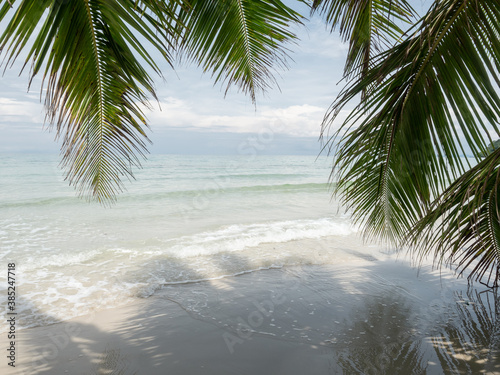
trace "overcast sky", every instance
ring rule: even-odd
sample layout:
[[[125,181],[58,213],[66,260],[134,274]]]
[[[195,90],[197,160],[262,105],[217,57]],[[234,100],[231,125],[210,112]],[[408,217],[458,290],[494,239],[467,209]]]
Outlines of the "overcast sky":
[[[297,28],[296,32],[300,39],[299,44],[290,46],[292,50],[289,70],[280,72],[277,78],[279,89],[275,87],[265,95],[257,98],[257,108],[252,104],[250,98],[240,93],[234,88],[224,97],[224,87],[214,86],[210,76],[195,66],[177,66],[175,71],[165,66],[164,74],[166,82],[159,78],[156,83],[160,107],[154,102],[155,110],[146,113],[151,129],[149,136],[153,143],[149,150],[153,153],[207,154],[236,154],[249,151],[246,145],[256,142],[265,146],[258,150],[262,153],[281,154],[318,154],[320,150],[318,139],[322,117],[342,87],[341,78],[347,47],[340,40],[336,33],[329,32],[320,18],[315,17],[305,22],[305,27]],[[0,78],[0,152],[58,152],[60,145],[54,141],[55,133],[43,130],[44,110],[40,98],[40,80],[35,80],[30,91],[27,92],[28,76],[25,72],[19,77],[20,66],[18,62]],[[302,5],[297,8],[298,1],[290,0],[291,4],[304,15],[308,16],[308,9]],[[419,12],[427,0],[419,0],[416,8]]]

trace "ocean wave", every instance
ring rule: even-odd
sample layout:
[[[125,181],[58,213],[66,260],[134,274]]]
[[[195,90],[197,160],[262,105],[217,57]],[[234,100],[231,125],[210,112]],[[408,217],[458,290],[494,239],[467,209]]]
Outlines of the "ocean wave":
[[[227,174],[219,175],[215,178],[234,179],[252,179],[259,178],[274,179],[279,178],[277,179],[291,178],[289,177],[296,178],[302,178],[307,177],[302,173],[243,173],[239,174]]]
[[[322,218],[320,219],[307,219],[288,221],[284,221],[239,225],[232,225],[213,231],[204,232],[194,235],[181,237],[176,244],[168,250],[169,254],[181,258],[203,255],[213,254],[221,252],[229,252],[240,251],[246,248],[256,247],[263,243],[280,243],[304,239],[312,239],[327,236],[346,236],[357,232],[357,228],[353,226],[347,221],[341,221],[328,218]]]

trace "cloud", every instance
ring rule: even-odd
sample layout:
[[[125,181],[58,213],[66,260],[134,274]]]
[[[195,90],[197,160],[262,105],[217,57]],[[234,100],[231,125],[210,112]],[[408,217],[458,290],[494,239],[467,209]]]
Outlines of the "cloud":
[[[199,109],[187,101],[172,97],[168,97],[160,102],[161,111],[155,109],[147,115],[152,128],[156,132],[164,128],[178,128],[219,132],[250,133],[258,133],[270,128],[277,129],[279,133],[297,137],[317,137],[320,132],[320,126],[325,110],[324,108],[308,104],[290,106],[282,108],[272,108],[268,107],[257,111],[245,111],[247,114],[227,115],[221,115],[209,112],[209,108]]]
[[[31,101],[26,101],[2,97],[0,97],[0,124],[21,123],[33,123],[38,125],[38,128],[44,122],[43,107],[41,104]]]

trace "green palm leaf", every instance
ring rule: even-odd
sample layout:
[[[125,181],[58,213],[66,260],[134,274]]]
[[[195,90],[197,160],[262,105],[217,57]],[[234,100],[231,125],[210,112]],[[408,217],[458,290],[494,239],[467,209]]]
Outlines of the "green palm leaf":
[[[143,155],[148,139],[144,130],[145,119],[139,105],[147,103],[146,91],[154,96],[153,82],[139,60],[140,58],[155,71],[159,72],[158,66],[143,45],[145,40],[158,50],[167,52],[165,24],[148,15],[155,4],[143,1],[139,7],[133,0],[102,1],[96,0],[66,2],[58,1],[24,0],[20,4],[0,40],[1,49],[7,49],[8,61],[13,61],[27,44],[30,37],[36,37],[25,62],[32,61],[31,77],[43,69],[46,86],[45,104],[49,122],[56,125],[58,137],[62,138],[63,163],[67,168],[67,177],[72,184],[76,185],[82,194],[91,195],[101,202],[113,200],[117,192],[122,189],[121,176],[131,176],[131,165],[139,165],[139,157]],[[38,34],[34,35],[36,26],[42,26]],[[6,15],[4,3],[1,14]]]
[[[289,30],[291,24],[301,22],[301,16],[278,0],[188,0],[189,7],[179,7],[179,18],[186,28],[179,47],[184,56],[199,63],[205,71],[212,73],[216,82],[226,82],[226,92],[232,84],[236,84],[242,91],[249,94],[255,103],[257,93],[265,91],[271,84],[276,83],[273,73],[273,67],[287,67],[287,51],[286,44],[296,40],[295,35]]]
[[[400,25],[407,23],[414,17],[415,13],[407,0],[313,0],[312,5],[312,13],[318,12],[324,15],[327,23],[331,25],[332,30],[337,27],[344,42],[349,42],[349,49],[344,70],[347,76],[367,73],[373,58],[376,54],[384,50],[400,38],[403,33]]]
[[[324,123],[324,135],[343,107],[357,98],[367,87],[374,86],[374,91],[354,109],[339,131],[326,142],[330,146],[341,137],[337,149],[335,166],[339,179],[336,190],[353,210],[355,220],[364,224],[367,236],[381,236],[397,243],[404,238],[418,220],[428,212],[432,200],[468,168],[461,158],[465,154],[464,147],[468,146],[477,158],[486,151],[490,131],[499,134],[498,117],[500,110],[500,99],[497,93],[498,85],[497,70],[500,65],[500,3],[484,0],[444,0],[438,2],[421,21],[415,33],[397,45],[373,59],[373,65],[365,76],[353,81],[332,106]]]
[[[423,256],[433,252],[438,261],[456,265],[462,272],[471,268],[470,279],[481,280],[490,285],[497,286],[499,281],[500,249],[500,151],[497,150],[483,161],[468,171],[453,183],[434,203],[431,211],[416,224],[407,237],[410,244],[418,248]]]

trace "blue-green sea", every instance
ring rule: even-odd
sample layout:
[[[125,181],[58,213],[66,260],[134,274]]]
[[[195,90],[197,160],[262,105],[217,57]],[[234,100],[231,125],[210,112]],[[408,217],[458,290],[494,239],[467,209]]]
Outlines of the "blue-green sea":
[[[41,155],[2,154],[0,160],[0,264],[6,269],[8,263],[16,263],[17,309],[22,316],[20,327],[48,324],[55,319],[61,320],[124,304],[132,299],[148,297],[166,285],[233,276],[248,272],[301,264],[335,264],[353,257],[342,249],[362,246],[356,228],[351,225],[349,217],[332,197],[331,187],[328,183],[332,161],[329,157],[299,156],[201,156],[152,155],[135,174],[135,180],[125,183],[126,190],[112,207],[104,207],[81,198],[65,180],[58,155]],[[1,294],[8,285],[0,285]]]

